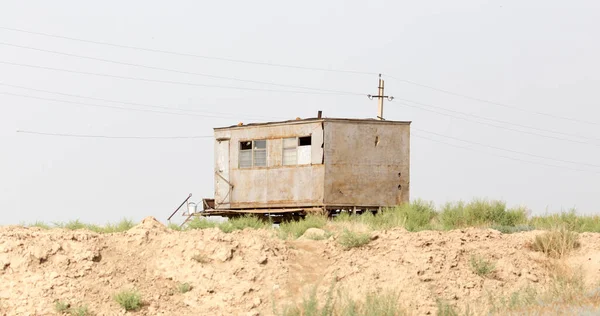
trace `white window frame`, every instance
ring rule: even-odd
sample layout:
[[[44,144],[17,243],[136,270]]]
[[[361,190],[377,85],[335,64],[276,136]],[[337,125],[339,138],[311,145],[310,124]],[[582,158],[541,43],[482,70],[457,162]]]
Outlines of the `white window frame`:
[[[238,168],[243,169],[258,168],[267,167],[268,163],[267,140],[265,139],[259,139],[257,140],[244,140],[239,142],[238,151],[239,149],[238,158]],[[243,152],[251,152],[250,162],[250,166],[241,166],[241,157]],[[257,166],[256,161],[256,152],[259,151],[264,152],[265,156],[265,161],[264,165]],[[259,142],[263,140],[265,144],[264,148],[257,149],[256,142]],[[250,141],[250,148],[242,150],[242,143],[246,143]]]

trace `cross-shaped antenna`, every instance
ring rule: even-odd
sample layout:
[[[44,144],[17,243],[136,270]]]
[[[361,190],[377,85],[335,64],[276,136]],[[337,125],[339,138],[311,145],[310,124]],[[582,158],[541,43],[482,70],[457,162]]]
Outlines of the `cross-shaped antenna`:
[[[378,114],[377,118],[381,120],[384,120],[383,115],[383,102],[384,98],[389,99],[387,100],[392,101],[394,97],[392,96],[385,96],[384,93],[384,81],[385,80],[381,79],[381,74],[379,74],[379,78],[378,95],[374,96],[369,94],[368,97],[369,99],[378,98]]]

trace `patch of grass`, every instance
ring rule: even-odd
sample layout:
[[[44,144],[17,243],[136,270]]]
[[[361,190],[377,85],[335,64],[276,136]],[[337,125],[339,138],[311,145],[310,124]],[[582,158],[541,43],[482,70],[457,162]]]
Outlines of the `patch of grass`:
[[[195,217],[194,219],[189,222],[185,225],[185,229],[205,229],[214,228],[218,226],[218,223],[211,221],[206,218],[202,217]]]
[[[455,310],[453,306],[442,300],[437,300],[437,315],[440,316],[457,316],[459,315],[457,311]]]
[[[515,226],[492,226],[491,228],[499,231],[504,234],[511,234],[520,232],[524,232],[531,231],[535,229],[533,226],[525,225],[519,225]]]
[[[539,229],[543,229],[547,230],[552,229],[555,227],[564,227],[569,230],[577,232],[600,232],[600,215],[585,216],[577,215],[575,208],[568,211],[555,214],[540,216],[535,216],[530,219],[529,224]]]
[[[36,227],[44,229],[50,229],[51,227],[51,226],[45,223],[40,221],[37,221],[27,226],[32,227]]]
[[[56,301],[55,304],[55,311],[59,313],[64,313],[68,312],[70,308],[70,304],[66,302],[60,301]]]
[[[396,316],[405,315],[398,302],[399,296],[393,292],[380,292],[367,294],[363,300],[352,299],[342,291],[338,291],[338,295],[334,296],[334,290],[335,284],[333,284],[325,296],[318,296],[314,287],[309,295],[304,297],[300,304],[293,306],[287,306],[282,313],[278,313],[274,308],[273,314],[284,316],[347,316]],[[320,301],[319,298],[324,298],[324,301]]]
[[[104,226],[97,225],[93,224],[88,224],[84,223],[79,220],[76,220],[65,223],[53,223],[53,226],[57,228],[62,228],[70,230],[74,230],[85,229],[98,233],[110,233],[123,232],[128,230],[134,226],[134,222],[129,219],[124,219],[116,224],[111,224],[109,223]]]
[[[332,235],[332,233],[327,231],[323,234],[309,234],[305,237],[311,240],[319,241],[320,240],[324,240],[330,238]]]
[[[246,228],[259,229],[266,229],[272,227],[269,223],[262,220],[256,216],[249,214],[247,215],[230,219],[227,221],[222,223],[218,226],[221,231],[228,233],[238,230],[242,230]]]
[[[122,307],[127,311],[134,311],[140,309],[142,305],[142,301],[141,296],[136,290],[124,290],[114,295],[114,300]]]
[[[439,215],[439,219],[443,228],[447,230],[468,227],[485,227],[489,226],[512,227],[518,225],[527,223],[527,209],[522,207],[507,209],[505,203],[501,201],[495,200],[476,199],[468,203],[461,202],[449,203],[444,205]]]
[[[530,246],[532,250],[545,253],[548,256],[552,258],[562,258],[567,255],[572,251],[580,246],[578,233],[566,229],[563,227],[561,228],[555,229],[536,236]]]
[[[186,293],[190,291],[191,291],[192,287],[189,283],[182,283],[178,285],[178,291],[181,293]]]
[[[340,245],[346,249],[349,249],[363,246],[367,244],[371,241],[370,234],[366,233],[355,232],[347,229],[343,229],[345,230],[340,234],[338,241]]]
[[[392,214],[389,215],[394,223],[403,223],[405,229],[412,232],[432,229],[432,221],[437,215],[433,202],[428,202],[420,199],[415,201],[401,205],[391,210]],[[390,210],[385,211],[389,212]]]
[[[69,310],[69,314],[72,316],[86,316],[91,315],[91,312],[89,310],[87,306],[80,306]]]
[[[471,256],[470,261],[471,268],[474,273],[484,278],[488,276],[495,271],[496,268],[494,263],[493,263],[478,256]]]
[[[173,223],[169,223],[168,226],[169,229],[177,231],[182,231],[183,229],[180,225]]]
[[[324,227],[327,223],[327,219],[325,216],[313,215],[307,215],[305,218],[298,221],[294,221],[284,222],[279,225],[279,236],[283,239],[290,237],[296,239],[300,237],[305,233],[307,229],[312,228],[320,228]]]

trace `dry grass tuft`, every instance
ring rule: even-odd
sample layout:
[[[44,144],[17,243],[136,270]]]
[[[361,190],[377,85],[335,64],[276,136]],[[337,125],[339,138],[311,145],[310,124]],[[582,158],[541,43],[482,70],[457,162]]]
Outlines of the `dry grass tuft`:
[[[530,246],[532,250],[545,253],[549,257],[558,259],[566,256],[572,251],[580,246],[578,233],[570,231],[563,227],[562,228],[551,230],[535,237],[534,241],[532,242]]]

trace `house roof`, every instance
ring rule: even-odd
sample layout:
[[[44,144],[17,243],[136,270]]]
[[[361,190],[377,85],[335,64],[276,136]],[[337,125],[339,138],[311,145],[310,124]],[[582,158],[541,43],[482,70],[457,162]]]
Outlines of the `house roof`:
[[[296,119],[292,120],[278,121],[258,123],[242,124],[235,125],[224,127],[220,127],[214,128],[214,130],[235,129],[240,129],[244,128],[265,126],[282,125],[289,125],[310,123],[319,122],[342,122],[362,124],[366,123],[377,124],[389,124],[406,125],[410,125],[412,121],[400,121],[382,120],[369,118],[365,119],[345,118],[308,118],[304,119]]]

